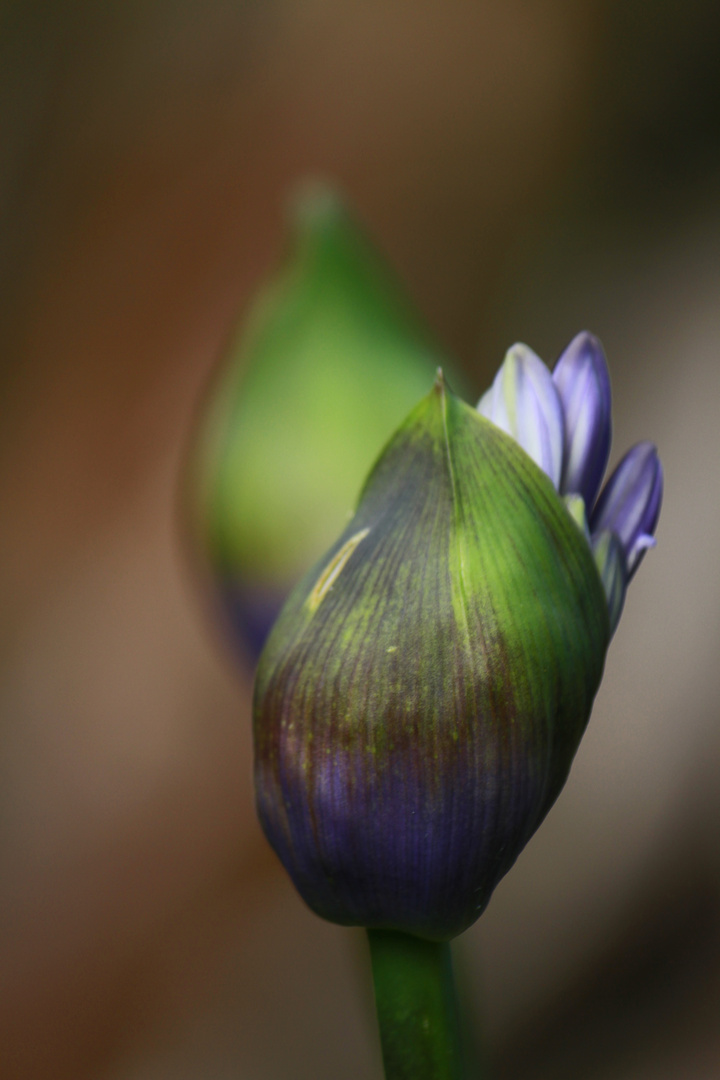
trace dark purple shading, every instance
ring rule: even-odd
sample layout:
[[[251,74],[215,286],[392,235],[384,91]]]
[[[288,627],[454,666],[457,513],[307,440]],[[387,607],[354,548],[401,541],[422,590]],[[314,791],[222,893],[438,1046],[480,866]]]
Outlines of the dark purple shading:
[[[565,416],[563,468],[560,490],[562,494],[581,494],[589,511],[596,497],[607,465],[611,441],[611,392],[609,375],[602,346],[598,339],[588,332],[580,332],[570,343],[561,355],[553,371],[553,378],[562,402]]]
[[[405,930],[442,938],[453,936],[482,913],[498,880],[507,872],[539,822],[547,795],[547,764],[539,746],[513,746],[506,736],[494,747],[502,764],[498,772],[480,780],[471,762],[458,753],[452,771],[445,760],[440,797],[428,801],[426,786],[418,775],[408,774],[405,762],[400,758],[368,781],[368,765],[350,751],[340,750],[315,769],[314,783],[324,790],[324,798],[310,803],[301,777],[288,768],[296,759],[287,749],[280,751],[283,757],[282,790],[291,832],[278,827],[277,813],[269,812],[262,768],[257,776],[259,810],[264,829],[302,896],[317,913],[340,924],[393,925],[398,919]],[[324,822],[322,835],[323,875],[318,860],[318,819]]]
[[[239,644],[254,666],[257,662],[268,636],[285,600],[285,592],[266,590],[236,584],[232,582],[225,582],[220,588],[220,600],[226,619],[226,623],[234,644]]]

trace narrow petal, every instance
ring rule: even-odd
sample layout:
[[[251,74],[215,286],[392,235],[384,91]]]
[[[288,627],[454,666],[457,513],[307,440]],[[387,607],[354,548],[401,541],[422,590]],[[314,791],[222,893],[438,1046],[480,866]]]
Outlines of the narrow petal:
[[[549,370],[536,354],[524,344],[516,344],[508,351],[491,387],[481,399],[477,407],[480,413],[514,438],[519,444],[550,477],[557,489],[560,485],[564,435],[563,411],[561,401]]]
[[[600,575],[607,600],[611,636],[616,629],[623,608],[628,577],[626,560],[623,546],[617,535],[609,531],[604,531],[593,537],[592,545],[593,554]]]
[[[588,332],[582,332],[573,339],[559,358],[552,375],[563,405],[565,425],[563,470],[560,489],[563,494],[576,493],[582,495],[587,507],[592,507],[598,492],[608,460],[611,440],[611,395],[609,373],[600,341]]]
[[[617,534],[624,548],[628,569],[628,580],[633,576],[646,549],[653,544],[653,535],[660,512],[663,489],[663,474],[656,447],[648,442],[642,442],[633,447],[620,462],[602,492],[591,518],[591,534],[610,529]]]

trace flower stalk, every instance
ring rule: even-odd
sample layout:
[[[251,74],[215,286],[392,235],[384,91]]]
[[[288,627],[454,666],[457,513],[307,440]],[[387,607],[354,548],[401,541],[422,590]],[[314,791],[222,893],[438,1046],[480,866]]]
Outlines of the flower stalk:
[[[378,1020],[386,1080],[461,1080],[463,1073],[460,1029],[449,942],[430,941],[397,931],[369,929],[368,933]]]

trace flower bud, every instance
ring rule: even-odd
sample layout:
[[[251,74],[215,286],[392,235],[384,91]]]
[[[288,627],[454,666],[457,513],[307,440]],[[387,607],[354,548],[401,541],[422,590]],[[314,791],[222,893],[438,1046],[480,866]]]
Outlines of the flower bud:
[[[582,496],[586,506],[593,506],[609,457],[611,441],[611,395],[609,375],[602,345],[595,336],[583,331],[573,339],[559,358],[552,375],[563,405],[565,436],[562,474],[560,488],[564,493],[576,493]]]
[[[392,438],[365,483],[354,518],[328,553],[295,588],[271,633],[258,667],[254,707],[255,768],[258,809],[264,831],[304,899],[316,913],[335,922],[401,930],[436,940],[451,938],[469,926],[485,908],[492,892],[557,798],[583,733],[601,677],[609,635],[607,603],[590,545],[546,475],[512,438],[449,392],[440,373],[435,385]]]
[[[186,502],[194,543],[232,626],[254,653],[259,651],[286,593],[343,527],[367,468],[433,377],[439,358],[419,317],[414,315],[398,283],[335,192],[316,183],[303,189],[294,200],[288,258],[256,299],[233,340],[203,407],[188,464]]]
[[[612,530],[621,541],[625,553],[628,580],[633,576],[646,550],[655,545],[654,532],[659,517],[663,490],[663,474],[656,448],[653,444],[646,441],[637,444],[626,453],[603,489],[592,516],[592,531]]]
[[[573,338],[558,360],[551,375],[538,356],[525,345],[516,345],[508,352],[490,389],[479,399],[478,411],[514,438],[549,476],[591,547],[606,594],[611,633],[615,631],[622,611],[627,587],[647,549],[655,545],[654,532],[658,522],[663,494],[663,471],[655,445],[642,441],[627,452],[596,499],[609,457],[612,430],[610,378],[602,345],[595,336],[585,331]]]

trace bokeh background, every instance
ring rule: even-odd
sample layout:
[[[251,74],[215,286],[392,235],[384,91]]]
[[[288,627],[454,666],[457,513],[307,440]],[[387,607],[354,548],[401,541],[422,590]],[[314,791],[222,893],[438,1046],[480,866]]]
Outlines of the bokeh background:
[[[501,1080],[707,1080],[720,1075],[720,569],[720,302],[720,17],[711,1],[536,0],[342,0],[167,0],[3,2],[0,13],[0,1070],[7,1080],[258,1080],[380,1077],[362,935],[323,924],[303,908],[259,833],[252,806],[249,717],[251,663],[240,664],[207,618],[186,557],[177,514],[178,477],[193,415],[230,329],[281,254],[286,192],[306,174],[331,177],[342,186],[444,347],[477,386],[488,382],[508,345],[520,338],[551,362],[577,330],[588,327],[604,341],[613,376],[616,421],[613,459],[640,437],[656,440],[666,469],[666,495],[658,545],[633,583],[589,728],[564,794],[481,918],[455,950],[473,1035]]]

